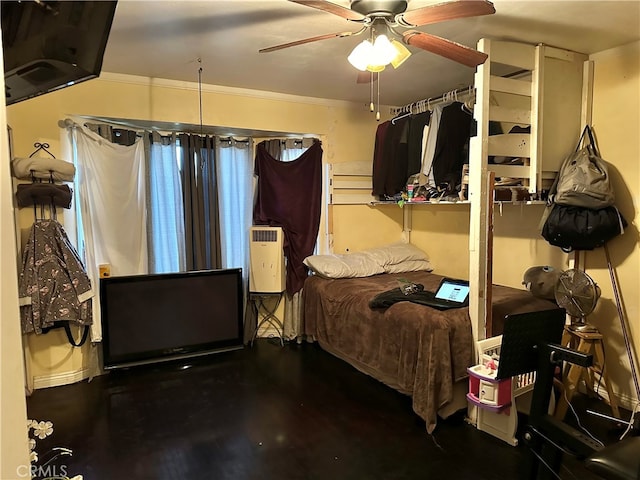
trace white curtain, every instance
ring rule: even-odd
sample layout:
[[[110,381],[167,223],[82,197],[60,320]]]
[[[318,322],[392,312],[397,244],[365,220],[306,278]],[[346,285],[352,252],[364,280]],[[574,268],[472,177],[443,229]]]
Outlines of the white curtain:
[[[154,273],[163,273],[186,271],[185,234],[183,196],[177,154],[176,135],[164,136],[154,132],[151,140],[149,164],[149,233],[148,237],[150,254],[149,257],[149,272]]]
[[[146,196],[144,150],[142,139],[138,139],[132,146],[124,146],[111,143],[83,126],[74,123],[67,127],[74,148],[73,161],[76,167],[75,190],[76,210],[78,221],[78,251],[85,260],[87,272],[94,288],[98,289],[99,283],[98,264],[110,264],[112,276],[122,275],[143,274],[148,272],[145,198]],[[102,341],[100,307],[99,302],[93,302],[92,342]]]
[[[219,209],[222,261],[223,268],[242,268],[245,287],[248,280],[249,258],[249,250],[248,245],[249,229],[252,223],[253,198],[253,143],[252,139],[216,138],[216,150],[218,174]]]

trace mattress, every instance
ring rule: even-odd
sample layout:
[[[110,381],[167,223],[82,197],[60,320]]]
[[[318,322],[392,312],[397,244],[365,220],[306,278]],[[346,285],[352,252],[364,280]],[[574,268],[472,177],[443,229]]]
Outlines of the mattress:
[[[371,309],[368,302],[378,294],[398,287],[401,280],[422,284],[425,290],[435,290],[443,277],[426,271],[395,274],[384,274],[358,278],[328,279],[315,275],[306,279],[303,291],[304,311],[304,333],[317,341],[323,349],[349,363],[356,368],[404,394],[411,395],[413,411],[424,419],[429,434],[436,428],[438,412],[451,412],[454,405],[459,408],[455,385],[467,380],[467,368],[475,363],[473,337],[468,308],[437,310],[427,306],[405,301],[396,303],[385,309]],[[505,314],[556,307],[553,303],[538,300],[525,290],[496,286],[493,291],[495,328],[500,329]]]

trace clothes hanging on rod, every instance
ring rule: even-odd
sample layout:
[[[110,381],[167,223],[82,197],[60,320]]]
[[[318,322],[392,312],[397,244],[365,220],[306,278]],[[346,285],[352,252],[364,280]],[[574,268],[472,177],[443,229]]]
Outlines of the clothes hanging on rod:
[[[432,111],[427,135],[423,152],[421,167],[421,172],[427,176],[429,180],[429,186],[435,187],[436,185],[433,172],[433,161],[436,149],[438,135],[440,122],[444,105],[442,104],[436,104]]]
[[[396,122],[386,121],[378,125],[376,132],[372,171],[372,194],[382,200],[395,200],[397,195],[403,190],[406,185],[408,162],[408,130],[409,118],[403,117]]]
[[[425,128],[428,136],[431,114],[429,110],[414,114],[409,118],[408,137],[408,149],[407,172],[407,178],[421,171],[422,157],[425,134]]]
[[[383,200],[394,200],[405,189],[408,178],[420,172],[428,172],[431,178],[430,185],[436,185],[431,167],[435,152],[439,125],[442,108],[460,97],[472,96],[474,89],[469,86],[463,88],[446,92],[440,97],[428,98],[391,110],[395,117],[377,127],[373,163],[373,187],[372,194]]]
[[[469,141],[471,136],[472,118],[466,111],[462,110],[460,102],[455,101],[442,108],[442,114],[438,130],[432,166],[432,170],[435,186],[442,190],[446,190],[446,195],[453,194],[458,191],[461,183],[463,165],[469,162]]]

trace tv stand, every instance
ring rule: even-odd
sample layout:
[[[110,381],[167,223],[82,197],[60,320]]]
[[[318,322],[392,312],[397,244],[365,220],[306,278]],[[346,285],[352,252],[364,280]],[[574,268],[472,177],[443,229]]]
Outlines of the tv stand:
[[[252,347],[260,328],[265,325],[270,325],[275,329],[281,345],[284,346],[284,323],[277,317],[276,313],[284,295],[284,292],[250,292],[250,298],[256,315],[257,323],[251,339],[250,344]]]

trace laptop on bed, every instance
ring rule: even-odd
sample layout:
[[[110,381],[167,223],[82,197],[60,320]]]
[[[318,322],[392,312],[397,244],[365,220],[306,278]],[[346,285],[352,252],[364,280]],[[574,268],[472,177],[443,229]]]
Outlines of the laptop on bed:
[[[446,309],[463,307],[468,306],[469,292],[469,282],[464,280],[455,279],[444,277],[435,292],[424,292],[420,299],[420,303],[442,310]]]

